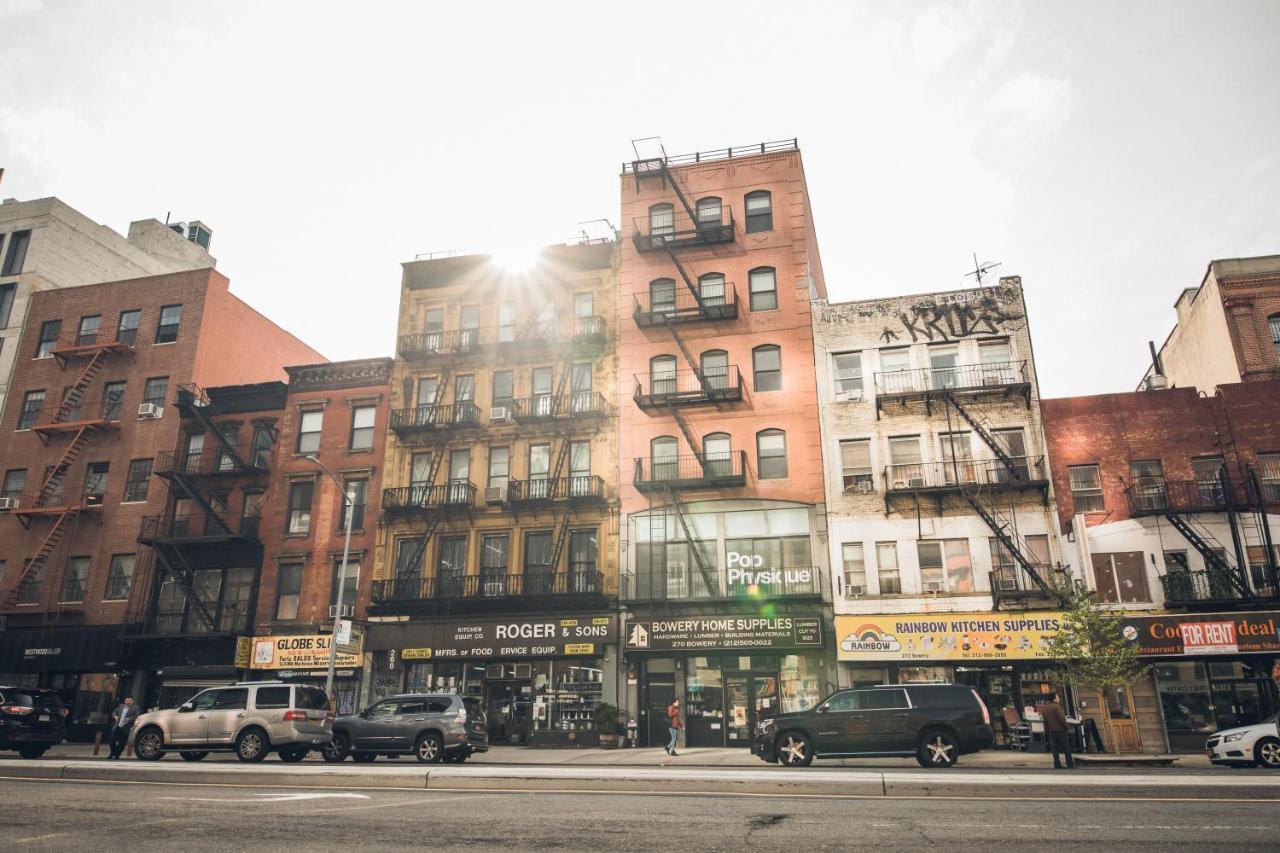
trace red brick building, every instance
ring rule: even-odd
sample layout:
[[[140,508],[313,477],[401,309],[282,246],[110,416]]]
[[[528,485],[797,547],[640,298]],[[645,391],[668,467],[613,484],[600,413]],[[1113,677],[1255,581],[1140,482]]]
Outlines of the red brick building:
[[[136,610],[131,600],[142,589],[142,552],[137,543],[143,517],[164,513],[167,494],[150,478],[160,454],[176,449],[180,423],[173,406],[179,387],[283,380],[285,363],[316,362],[322,356],[230,294],[228,278],[210,269],[35,293],[32,298],[0,431],[0,608],[7,629],[0,635],[0,679],[56,687],[73,701],[73,733],[104,722],[104,705],[114,698],[122,665],[121,628]]]

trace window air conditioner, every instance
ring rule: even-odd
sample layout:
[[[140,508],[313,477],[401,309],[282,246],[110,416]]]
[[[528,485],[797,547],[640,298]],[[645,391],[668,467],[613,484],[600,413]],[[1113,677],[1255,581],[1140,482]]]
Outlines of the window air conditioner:
[[[834,401],[847,401],[849,398],[849,392],[841,390],[834,391]]]
[[[855,485],[855,491],[860,494],[869,494],[874,492],[874,483],[869,480],[864,480],[862,481],[858,481]]]
[[[138,406],[138,415],[139,419],[153,419],[160,418],[163,412],[163,408],[155,403],[145,402]]]
[[[864,398],[863,389],[854,389],[846,392],[844,399],[851,402],[862,402]]]
[[[845,593],[846,597],[861,596],[866,594],[864,585],[852,584],[847,584]]]
[[[506,407],[491,407],[489,411],[489,419],[491,423],[508,423],[512,420],[510,410]]]
[[[910,478],[908,485],[912,488],[922,488],[925,486],[925,482],[924,478]]]
[[[331,605],[329,606],[328,619],[341,618],[347,618],[354,615],[354,607],[351,605]],[[348,582],[354,581],[354,578],[347,578]]]
[[[507,486],[495,486],[493,487],[486,487],[484,496],[486,504],[501,504],[506,502],[507,498]]]
[[[20,505],[20,498],[5,497],[0,499],[0,511],[18,509]]]
[[[907,486],[907,480],[897,479],[899,480],[894,480],[893,485],[893,489],[905,489]]]
[[[927,593],[940,593],[945,591],[945,583],[937,580],[932,582],[923,582],[923,591]]]

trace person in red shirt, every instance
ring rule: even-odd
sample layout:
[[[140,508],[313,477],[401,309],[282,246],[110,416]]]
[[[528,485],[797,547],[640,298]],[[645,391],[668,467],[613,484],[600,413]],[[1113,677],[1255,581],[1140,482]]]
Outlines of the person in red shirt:
[[[672,756],[677,756],[678,754],[676,750],[678,745],[679,733],[683,726],[681,719],[678,699],[674,699],[667,709],[671,737],[669,743],[665,748],[668,754]]]

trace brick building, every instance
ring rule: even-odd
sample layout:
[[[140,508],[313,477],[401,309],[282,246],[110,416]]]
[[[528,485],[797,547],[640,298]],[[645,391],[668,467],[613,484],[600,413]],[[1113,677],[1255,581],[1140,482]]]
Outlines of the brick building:
[[[1280,255],[1210,261],[1200,286],[1183,290],[1176,303],[1177,323],[1159,351],[1164,376],[1172,387],[1194,387],[1211,394],[1218,385],[1280,378]],[[1150,367],[1144,380],[1144,387],[1155,371]]]
[[[689,745],[746,745],[758,714],[812,706],[835,673],[828,651],[821,445],[817,417],[810,302],[825,297],[825,286],[801,155],[795,140],[697,154],[640,158],[623,165],[619,286],[619,452],[623,581],[621,596],[627,610],[628,708],[638,719],[642,744],[666,742],[666,706],[674,696],[685,700]],[[726,628],[725,618],[743,619],[742,630]],[[691,654],[689,631],[702,637]]]
[[[228,279],[211,269],[33,293],[12,382],[14,399],[0,419],[0,431],[5,437],[0,454],[0,507],[0,606],[7,628],[0,635],[0,658],[8,669],[0,678],[59,688],[73,704],[73,734],[102,722],[105,704],[116,696],[116,675],[124,668],[121,629],[136,611],[130,599],[151,589],[137,541],[144,516],[158,516],[166,510],[167,491],[156,488],[150,474],[161,454],[177,448],[180,420],[173,408],[180,387],[283,380],[285,363],[316,362],[320,355],[230,294]]]
[[[617,588],[616,304],[615,243],[611,240],[547,247],[527,271],[504,270],[487,256],[473,254],[404,263],[390,425],[393,435],[387,445],[377,572],[368,606],[373,695],[424,689],[457,689],[484,701],[496,742],[552,744],[589,741],[594,737],[592,711],[600,701],[616,701],[617,625],[611,602]]]
[[[1213,396],[1202,396],[1192,387],[1047,400],[1041,405],[1066,551],[1075,571],[1102,600],[1129,614],[1144,654],[1152,655],[1153,675],[1128,691],[1096,698],[1110,736],[1120,749],[1201,751],[1206,733],[1260,720],[1278,708],[1273,668],[1280,659],[1280,645],[1273,636],[1259,644],[1248,625],[1280,622],[1280,589],[1277,585],[1280,533],[1280,381],[1219,384]],[[1230,625],[1230,640],[1212,648],[1196,648],[1188,637],[1151,644],[1150,629],[1174,639],[1181,623]]]

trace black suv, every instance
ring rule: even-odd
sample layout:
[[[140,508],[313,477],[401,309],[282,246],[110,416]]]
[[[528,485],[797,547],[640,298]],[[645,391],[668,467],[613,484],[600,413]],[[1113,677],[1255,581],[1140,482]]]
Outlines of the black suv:
[[[22,758],[31,759],[39,758],[49,748],[62,742],[65,737],[65,720],[67,710],[56,692],[35,688],[0,686],[0,750],[17,750]]]
[[[976,692],[967,686],[947,684],[915,684],[907,685],[886,685],[837,691],[811,711],[781,715],[759,721],[751,752],[770,764],[775,761],[785,766],[808,766],[813,759],[913,755],[924,767],[951,767],[959,756],[992,747],[994,740],[989,711]]]
[[[412,753],[421,761],[461,763],[474,753],[488,751],[487,723],[478,698],[447,694],[406,694],[386,698],[354,715],[340,717],[333,723],[332,743],[323,747],[322,754],[326,761],[342,761],[349,753],[355,762],[372,762],[379,755],[393,756]]]

